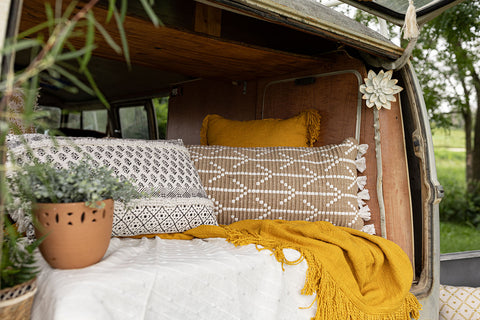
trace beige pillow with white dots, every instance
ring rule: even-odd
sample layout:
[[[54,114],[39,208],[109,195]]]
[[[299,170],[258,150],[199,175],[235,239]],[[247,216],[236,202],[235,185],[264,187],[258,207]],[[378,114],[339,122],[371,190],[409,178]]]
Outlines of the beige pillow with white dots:
[[[480,320],[480,288],[466,287],[459,287],[444,285],[440,285],[440,320]]]
[[[331,221],[334,225],[350,227],[360,230],[364,227],[364,219],[369,219],[369,211],[362,199],[368,198],[368,193],[363,189],[367,177],[357,178],[357,165],[364,162],[364,158],[358,158],[360,148],[355,139],[349,138],[339,144],[308,148],[294,147],[270,147],[246,148],[219,146],[188,146],[192,160],[196,166],[208,196],[213,200],[219,224],[227,224],[244,219],[282,219],[286,220]]]

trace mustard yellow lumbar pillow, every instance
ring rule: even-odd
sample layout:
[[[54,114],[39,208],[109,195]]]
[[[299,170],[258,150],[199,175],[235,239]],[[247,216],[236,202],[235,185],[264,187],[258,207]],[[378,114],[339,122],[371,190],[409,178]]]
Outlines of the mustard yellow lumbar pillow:
[[[318,111],[314,109],[308,109],[296,116],[288,119],[270,119],[243,121],[239,121],[226,119],[219,115],[207,115],[203,120],[201,132],[201,145],[218,145],[234,147],[273,147],[278,146],[301,147],[312,147],[318,138],[320,130],[320,115]]]

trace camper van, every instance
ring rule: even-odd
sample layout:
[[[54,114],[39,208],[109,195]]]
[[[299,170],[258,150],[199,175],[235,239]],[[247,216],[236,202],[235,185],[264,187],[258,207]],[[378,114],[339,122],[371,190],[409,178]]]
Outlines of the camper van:
[[[131,65],[126,65],[124,57],[115,52],[100,33],[96,34],[96,46],[88,66],[109,107],[97,97],[79,90],[74,92],[54,84],[75,85],[65,78],[48,81],[52,74],[46,73],[40,80],[38,108],[43,111],[51,129],[60,135],[97,139],[103,141],[134,141],[181,140],[195,161],[196,148],[212,137],[206,132],[212,114],[227,122],[227,128],[235,123],[269,119],[292,119],[306,110],[316,110],[320,117],[320,129],[312,147],[337,145],[351,137],[368,148],[364,156],[366,168],[361,175],[366,177],[368,216],[362,223],[363,230],[392,241],[405,253],[413,271],[409,290],[421,304],[420,319],[439,319],[440,262],[438,205],[443,195],[443,188],[437,180],[429,120],[421,88],[409,59],[415,38],[403,49],[385,36],[317,1],[303,0],[158,0],[151,6],[162,24],[156,27],[141,1],[129,1],[124,23]],[[81,308],[86,313],[75,318],[90,319],[89,305],[100,315],[94,319],[117,319],[115,310],[123,303],[111,303],[114,288],[124,295],[132,288],[120,285],[128,276],[112,281],[110,290],[104,286],[94,293],[102,302],[95,304],[81,294],[89,295],[88,291],[51,289],[49,282],[56,273],[50,270],[39,285],[33,306],[32,319],[76,319],[67,312]],[[25,1],[1,1],[9,8],[8,23],[4,23],[7,38],[33,27],[46,20],[45,1],[54,7],[59,1],[29,0]],[[341,0],[400,26],[404,25],[409,1],[375,1]],[[420,26],[459,2],[454,0],[415,1],[417,22]],[[189,287],[184,282],[176,288],[192,299],[220,282],[219,278],[205,276],[203,285]],[[17,71],[31,64],[31,53],[25,50],[17,53],[14,61],[5,57],[1,71],[5,72],[9,61]],[[170,311],[157,318],[174,319],[185,317],[181,310],[190,308],[172,298]],[[91,11],[99,21],[105,21],[110,1],[98,1]],[[146,316],[150,307],[145,305],[144,314],[132,306],[130,312],[122,311],[125,319],[156,319]],[[377,80],[387,83],[385,95],[375,100],[369,87]],[[104,28],[119,45],[123,39],[112,19]],[[198,306],[198,315],[190,319],[215,319],[210,308]],[[254,314],[230,319],[288,319],[281,316],[263,317]],[[81,48],[84,40],[71,39],[72,44]],[[79,10],[89,1],[79,1],[75,10]],[[189,260],[177,261],[181,270]],[[74,291],[72,298],[78,305],[68,301],[68,294]],[[174,286],[169,288],[173,297],[177,297]],[[246,296],[236,296],[233,300],[243,301]],[[87,277],[87,267],[78,278]],[[228,304],[233,315],[236,304]],[[238,285],[251,280],[240,278]],[[176,273],[174,266],[170,271],[173,278]],[[64,9],[70,1],[63,1]],[[139,302],[132,298],[132,305]]]

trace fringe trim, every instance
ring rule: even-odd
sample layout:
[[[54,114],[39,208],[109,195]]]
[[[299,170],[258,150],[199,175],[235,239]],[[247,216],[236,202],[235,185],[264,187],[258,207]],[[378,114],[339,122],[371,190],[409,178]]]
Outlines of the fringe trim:
[[[368,149],[368,144],[361,144],[359,145],[358,146],[358,151],[357,158],[361,157],[366,154],[366,153]]]
[[[367,176],[358,176],[357,179],[357,185],[359,190],[364,190],[367,182]]]
[[[365,200],[370,200],[369,190],[365,189],[359,192],[358,191],[357,198],[359,206],[360,207],[366,205]]]
[[[356,159],[355,161],[356,167],[359,172],[363,173],[366,169],[366,159],[363,157]]]
[[[370,196],[368,191],[365,187],[367,182],[367,176],[357,176],[357,180],[356,180],[359,192],[357,194],[357,198],[359,210],[358,214],[364,221],[368,221],[371,219],[371,215],[370,208],[366,204],[365,200],[370,200]],[[357,148],[357,156],[355,162],[358,171],[362,173],[366,170],[366,160],[364,156],[368,149],[368,144],[360,144]],[[360,230],[369,234],[375,234],[375,229],[373,224],[371,225],[366,225]]]
[[[304,111],[301,113],[305,114],[305,118],[307,130],[307,145],[312,148],[314,144],[318,139],[320,132],[320,123],[321,117],[319,111],[315,109],[308,109]]]
[[[371,218],[371,212],[369,207],[367,206],[369,205],[365,205],[361,207],[360,206],[359,212],[359,216],[365,221],[369,221]]]
[[[362,227],[361,231],[371,235],[375,235],[376,233],[376,232],[374,224],[368,224],[370,225],[366,225]]]
[[[228,235],[226,240],[236,246],[241,246],[251,244],[255,244],[259,251],[266,250],[270,250],[285,271],[284,265],[296,265],[306,259],[308,267],[305,284],[301,292],[302,295],[316,295],[313,303],[309,306],[304,308],[311,308],[316,302],[317,306],[316,314],[311,320],[343,320],[347,319],[364,320],[409,320],[411,315],[414,319],[419,319],[420,304],[413,294],[408,293],[401,305],[396,309],[389,313],[385,312],[369,313],[356,306],[338,286],[331,275],[323,268],[321,263],[315,255],[307,249],[285,244],[281,242],[273,240],[265,239],[259,235],[232,229],[227,226],[225,226]],[[297,260],[291,261],[287,260],[283,252],[286,248],[294,249],[300,252],[300,256]]]
[[[200,132],[200,145],[208,145],[207,133],[208,129],[208,124],[210,116],[211,115],[207,115],[203,120],[202,122],[202,126]]]

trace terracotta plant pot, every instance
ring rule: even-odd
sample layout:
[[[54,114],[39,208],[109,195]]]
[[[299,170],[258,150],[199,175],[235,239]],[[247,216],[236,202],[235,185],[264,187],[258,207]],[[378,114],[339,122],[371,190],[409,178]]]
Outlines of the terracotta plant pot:
[[[102,259],[109,245],[112,230],[113,216],[113,199],[104,200],[105,206],[101,209],[87,207],[84,202],[78,203],[37,203],[34,207],[33,212],[38,221],[38,225],[35,230],[37,239],[46,235],[39,248],[44,258],[52,267],[60,269],[72,269],[85,267],[96,263]]]

